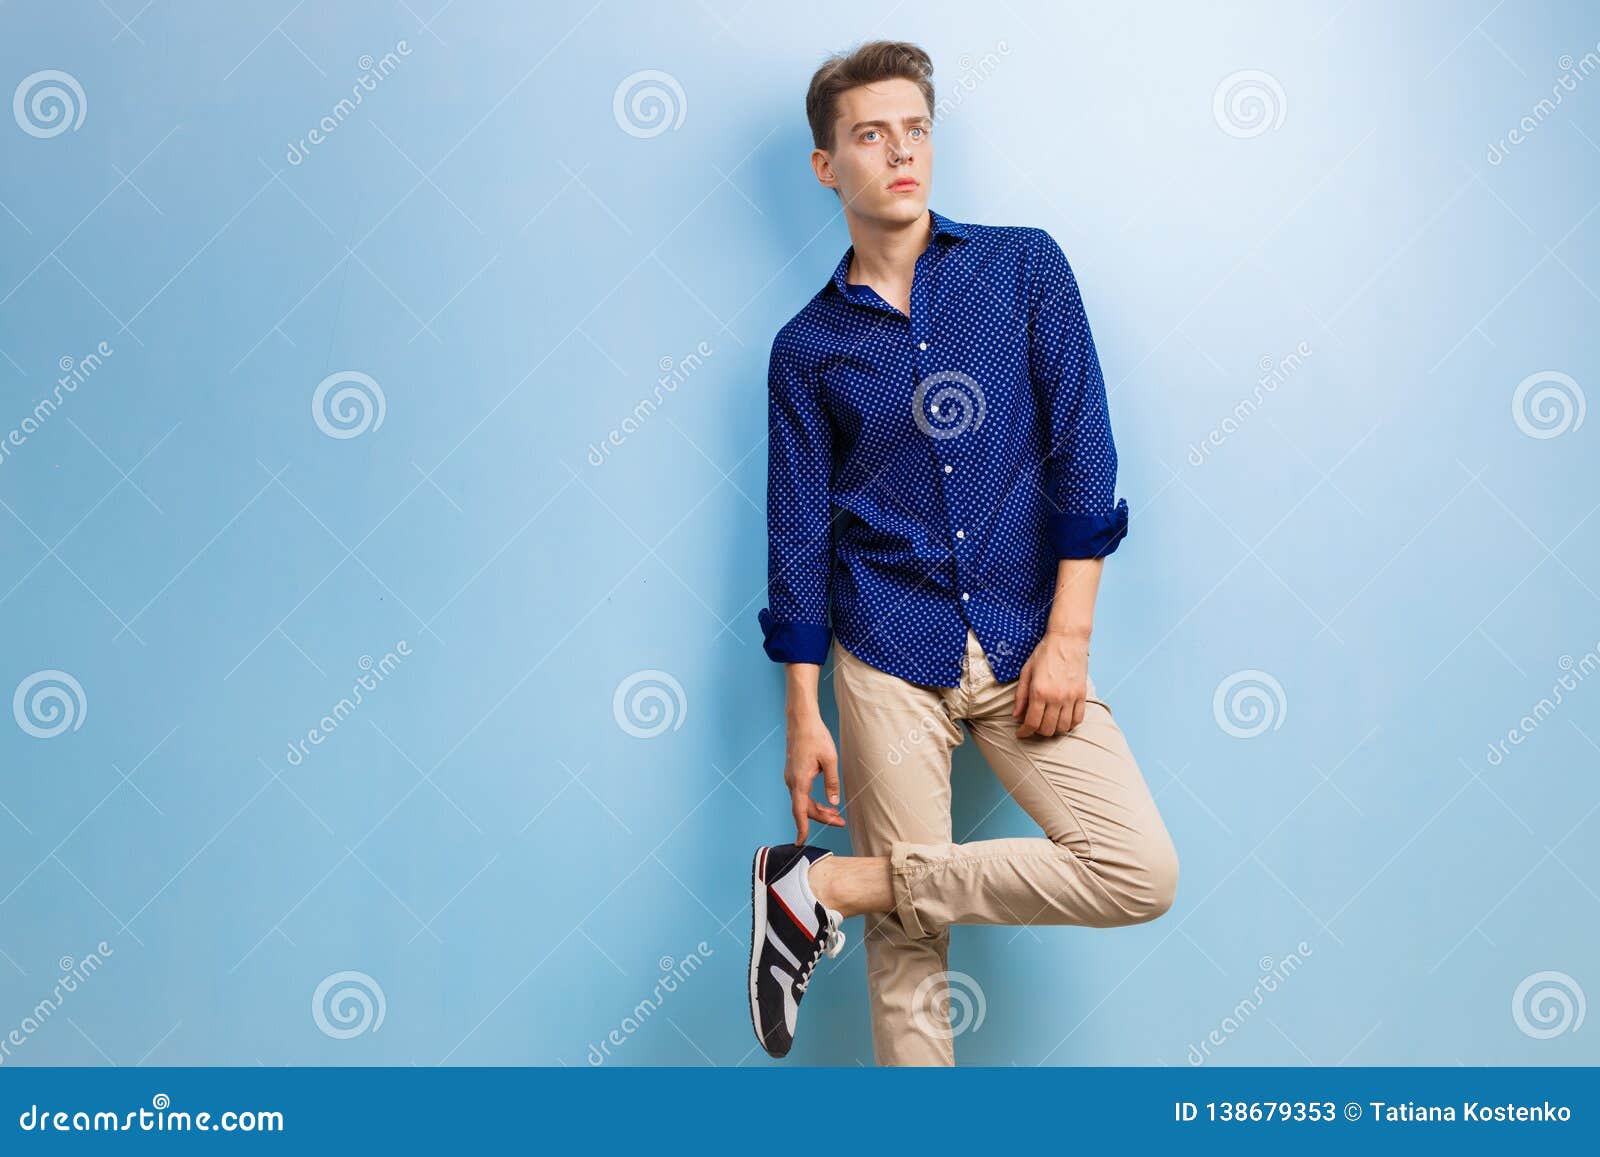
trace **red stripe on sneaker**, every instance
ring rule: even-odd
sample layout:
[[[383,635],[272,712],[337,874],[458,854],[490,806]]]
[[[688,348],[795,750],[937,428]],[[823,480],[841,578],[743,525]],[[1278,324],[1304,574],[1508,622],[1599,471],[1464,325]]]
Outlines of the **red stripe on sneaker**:
[[[768,890],[771,898],[777,901],[778,905],[786,912],[800,930],[811,940],[816,940],[816,933],[803,922],[789,907],[775,889],[769,886]]]

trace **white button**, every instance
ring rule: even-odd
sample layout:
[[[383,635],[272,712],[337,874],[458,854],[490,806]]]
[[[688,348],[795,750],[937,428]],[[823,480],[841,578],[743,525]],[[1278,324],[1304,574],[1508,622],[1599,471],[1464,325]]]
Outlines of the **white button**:
[[[970,597],[969,593],[963,592],[961,597],[963,601],[969,601]]]
[[[928,346],[927,341],[919,342],[919,349],[923,351],[927,350]]]
[[[956,537],[959,539],[964,539],[965,536],[964,529],[958,529],[956,532]]]
[[[943,471],[947,474],[953,473],[953,465],[946,464]]]

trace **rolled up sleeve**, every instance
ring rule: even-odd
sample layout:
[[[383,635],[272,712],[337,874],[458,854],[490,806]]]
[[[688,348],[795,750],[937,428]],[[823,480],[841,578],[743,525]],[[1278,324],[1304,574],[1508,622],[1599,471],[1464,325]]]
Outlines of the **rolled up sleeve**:
[[[828,587],[832,561],[831,512],[832,434],[816,385],[793,346],[781,332],[772,349],[769,365],[768,542],[768,605],[758,615],[766,653],[774,662],[823,664],[828,654],[832,636],[828,614]]]
[[[1117,456],[1111,429],[1105,382],[1073,269],[1058,244],[1041,230],[1030,258],[1030,372],[1049,419],[1050,443],[1044,466],[1044,482],[1049,502],[1048,533],[1053,551],[1061,558],[1096,558],[1113,553],[1128,532],[1127,501],[1115,499]]]

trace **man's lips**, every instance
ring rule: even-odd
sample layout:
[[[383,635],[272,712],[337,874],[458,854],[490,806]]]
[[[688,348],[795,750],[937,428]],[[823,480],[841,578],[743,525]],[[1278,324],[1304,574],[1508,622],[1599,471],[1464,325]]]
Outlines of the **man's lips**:
[[[919,182],[911,178],[902,178],[890,184],[888,187],[890,191],[897,191],[913,189],[919,187]]]

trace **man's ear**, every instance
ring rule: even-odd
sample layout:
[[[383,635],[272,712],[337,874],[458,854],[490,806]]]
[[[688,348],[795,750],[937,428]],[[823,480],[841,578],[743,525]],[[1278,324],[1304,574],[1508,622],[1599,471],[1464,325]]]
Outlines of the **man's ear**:
[[[837,180],[832,169],[831,158],[827,150],[815,148],[811,155],[811,161],[815,175],[820,184],[837,192]]]

